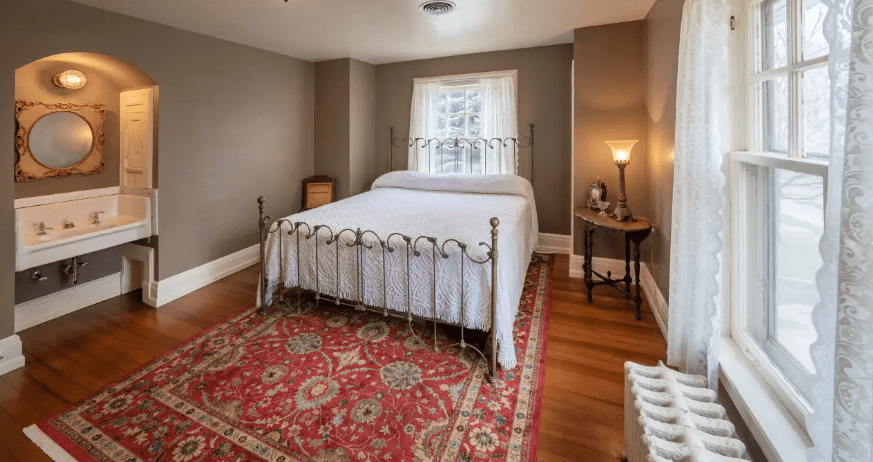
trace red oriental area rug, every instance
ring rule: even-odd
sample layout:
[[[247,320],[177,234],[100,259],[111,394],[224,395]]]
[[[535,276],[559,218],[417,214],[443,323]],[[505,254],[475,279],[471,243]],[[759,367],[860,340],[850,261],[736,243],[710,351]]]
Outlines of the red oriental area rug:
[[[497,384],[488,383],[486,362],[471,350],[449,347],[436,352],[416,338],[405,321],[333,306],[323,300],[318,306],[308,298],[300,315],[296,309],[279,308],[262,318],[254,308],[247,309],[70,408],[24,430],[27,436],[56,461],[288,461],[460,461],[489,460],[532,461],[536,459],[551,289],[552,256],[534,254],[528,273],[514,329],[518,366],[513,370],[500,372]],[[433,324],[412,323],[416,334],[427,343],[433,342]],[[457,333],[447,329],[438,334],[441,346],[458,342]]]

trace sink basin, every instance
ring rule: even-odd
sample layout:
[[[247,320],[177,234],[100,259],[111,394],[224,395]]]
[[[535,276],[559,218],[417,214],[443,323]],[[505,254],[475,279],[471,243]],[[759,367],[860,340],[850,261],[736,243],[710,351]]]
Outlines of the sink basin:
[[[16,209],[16,272],[104,249],[151,236],[152,232],[151,198],[142,196],[117,194]],[[39,235],[36,223],[45,223],[45,235]],[[91,223],[93,212],[101,212],[98,224]],[[65,222],[74,224],[69,228],[63,228]]]

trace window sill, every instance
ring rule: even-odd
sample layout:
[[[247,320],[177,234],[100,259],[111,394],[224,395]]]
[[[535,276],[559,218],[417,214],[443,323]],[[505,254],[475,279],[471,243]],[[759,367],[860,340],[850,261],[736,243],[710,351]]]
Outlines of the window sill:
[[[807,460],[806,454],[812,443],[805,430],[791,415],[736,344],[730,337],[722,337],[719,362],[720,368],[720,380],[755,439],[770,462],[796,462]]]

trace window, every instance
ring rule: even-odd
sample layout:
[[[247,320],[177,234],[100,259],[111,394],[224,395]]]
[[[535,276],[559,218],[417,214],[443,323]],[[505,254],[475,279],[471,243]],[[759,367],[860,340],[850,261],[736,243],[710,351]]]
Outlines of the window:
[[[780,153],[797,158],[827,158],[829,150],[829,96],[830,84],[827,66],[829,46],[822,31],[827,8],[820,0],[764,0],[753,5],[750,17],[753,19],[752,38],[753,47],[749,93],[751,97],[750,106],[753,110],[752,150]]]
[[[503,144],[493,139],[517,138],[516,71],[500,71],[489,73],[415,79],[412,105],[409,139],[419,139],[409,147],[409,169],[434,173],[458,173],[477,174],[516,173],[516,148],[512,143]]]
[[[472,141],[482,136],[482,86],[480,82],[472,85],[448,86],[442,86],[439,90],[438,102],[436,108],[438,115],[438,128],[437,137],[441,140],[448,140],[458,138]],[[437,173],[466,173],[482,174],[484,165],[482,157],[482,148],[465,142],[459,143],[448,142],[439,148],[437,163]]]
[[[749,15],[751,48],[748,79],[749,101],[750,152],[732,152],[731,164],[732,212],[732,265],[731,336],[798,422],[804,423],[811,410],[810,379],[816,372],[808,350],[817,337],[811,314],[819,300],[815,274],[822,267],[819,245],[823,230],[830,137],[830,84],[828,70],[828,45],[822,29],[827,9],[819,0],[759,0],[751,2]]]

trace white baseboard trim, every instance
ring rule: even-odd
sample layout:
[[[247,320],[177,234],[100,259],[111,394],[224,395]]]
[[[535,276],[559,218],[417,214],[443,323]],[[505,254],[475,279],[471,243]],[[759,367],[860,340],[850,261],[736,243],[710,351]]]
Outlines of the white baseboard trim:
[[[0,340],[0,376],[14,370],[23,367],[25,363],[25,359],[22,352],[22,343],[20,339],[16,334]]]
[[[641,276],[640,280],[643,293],[649,303],[659,327],[665,339],[668,339],[668,324],[669,308],[667,302],[649,270],[648,266],[643,264],[641,270]]]
[[[652,310],[659,327],[666,340],[668,331],[668,316],[669,310],[668,305],[647,266],[641,263],[640,282],[642,291]],[[625,264],[624,260],[593,257],[592,264],[594,270],[604,275],[610,270],[615,277],[625,274]],[[580,255],[570,255],[569,276],[573,278],[584,278],[583,266],[584,262],[584,257]]]
[[[573,241],[571,235],[564,235],[544,233],[540,233],[538,237],[538,244],[535,252],[542,253],[572,254],[572,247]]]
[[[160,307],[190,293],[257,263],[260,261],[260,255],[259,244],[250,247],[163,280],[152,282],[147,292],[144,286],[143,299],[151,306]]]
[[[592,257],[592,264],[593,270],[605,275],[610,271],[614,275],[621,275],[625,274],[625,262],[622,260],[596,257]],[[584,261],[584,257],[580,255],[571,255],[569,265],[569,276],[572,278],[584,278],[584,273],[583,267]]]
[[[85,283],[30,301],[15,305],[15,331],[18,332],[78,310],[112,298],[121,295],[121,272],[97,280]]]

